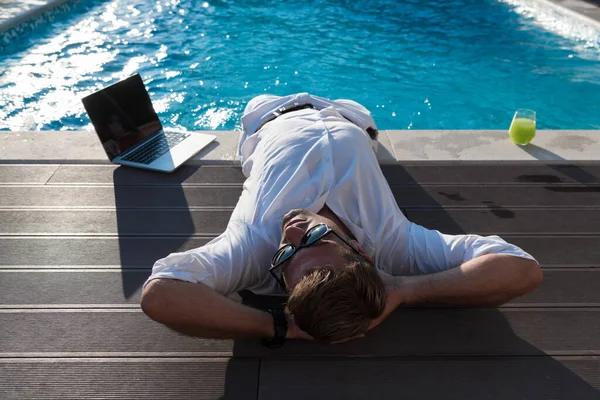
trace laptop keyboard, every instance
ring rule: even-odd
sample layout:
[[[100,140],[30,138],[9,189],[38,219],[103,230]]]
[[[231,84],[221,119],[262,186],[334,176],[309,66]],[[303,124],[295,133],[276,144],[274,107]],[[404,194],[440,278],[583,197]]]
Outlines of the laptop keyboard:
[[[188,133],[170,133],[164,132],[154,139],[122,158],[122,160],[144,164],[149,164],[167,152],[176,145],[191,135]]]

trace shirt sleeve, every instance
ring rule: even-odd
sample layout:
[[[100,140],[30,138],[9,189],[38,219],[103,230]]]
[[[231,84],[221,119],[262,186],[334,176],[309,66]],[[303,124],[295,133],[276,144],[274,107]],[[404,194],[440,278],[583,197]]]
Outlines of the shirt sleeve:
[[[455,235],[444,234],[436,230],[430,230],[412,222],[409,233],[409,260],[411,274],[429,274],[455,268],[472,259],[489,254],[505,254],[533,260],[537,262],[532,256],[518,247],[507,242],[497,235],[489,236],[482,236],[473,234]]]
[[[201,247],[180,253],[173,253],[166,257],[155,262],[150,276],[144,286],[153,279],[162,278],[175,279],[195,283],[202,283],[223,295],[228,296],[236,292],[254,285],[261,279],[260,271],[253,254],[251,230],[242,221],[231,221],[225,232],[208,243]]]

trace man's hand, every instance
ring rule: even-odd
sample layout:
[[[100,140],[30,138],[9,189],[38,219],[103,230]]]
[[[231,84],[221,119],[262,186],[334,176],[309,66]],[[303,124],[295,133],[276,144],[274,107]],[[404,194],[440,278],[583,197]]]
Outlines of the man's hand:
[[[494,307],[527,293],[534,289],[542,281],[542,274],[539,266],[535,261],[508,255],[499,255],[494,254],[481,256],[471,260],[456,268],[428,275],[410,276],[392,276],[382,271],[378,271],[387,290],[387,300],[383,314],[378,318],[372,321],[369,330],[380,324],[392,311],[402,304],[436,303],[459,306]]]
[[[509,255],[498,254],[482,255],[467,262],[458,267],[440,272],[426,275],[404,276],[393,276],[380,272],[388,293],[388,299],[383,316],[374,321],[371,327],[375,326],[400,304],[418,304],[427,303],[474,307],[496,307],[516,297],[521,296],[533,290],[542,280],[542,272],[536,261]]]
[[[287,329],[286,339],[297,339],[314,340],[314,338],[304,331],[301,330],[296,324],[291,316],[286,312],[286,316],[288,324],[288,331]]]

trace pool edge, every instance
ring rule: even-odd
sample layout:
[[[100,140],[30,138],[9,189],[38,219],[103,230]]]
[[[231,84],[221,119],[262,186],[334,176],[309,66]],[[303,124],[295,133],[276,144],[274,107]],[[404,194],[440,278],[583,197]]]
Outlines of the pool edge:
[[[0,24],[0,34],[7,32],[11,29],[16,27],[20,24],[35,18],[52,9],[58,6],[72,0],[48,0],[47,3],[27,10],[22,13],[16,15],[1,23]]]
[[[594,3],[581,0],[529,0],[546,6],[547,6],[567,16],[578,20],[583,23],[588,24],[595,28],[600,30],[600,6]]]
[[[515,145],[510,140],[506,130],[431,130],[427,131],[399,130],[385,130],[380,132],[377,149],[377,157],[380,164],[394,164],[398,162],[443,161],[510,161],[525,162],[538,161],[564,163],[572,161],[600,161],[600,130],[540,130],[531,144],[524,146]],[[3,131],[0,135],[0,164],[36,164],[40,163],[63,164],[110,164],[95,133],[84,131],[23,131],[19,132]],[[198,131],[218,136],[216,141],[187,162],[196,165],[210,164],[215,165],[238,164],[237,147],[240,131]]]

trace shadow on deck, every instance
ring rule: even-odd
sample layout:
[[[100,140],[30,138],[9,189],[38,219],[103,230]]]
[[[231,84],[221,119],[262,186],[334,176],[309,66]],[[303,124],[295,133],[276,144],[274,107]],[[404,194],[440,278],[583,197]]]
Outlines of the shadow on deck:
[[[141,288],[154,261],[169,253],[201,246],[223,231],[241,191],[243,177],[240,168],[231,166],[185,167],[169,175],[103,165],[0,165],[0,339],[0,398],[86,398],[90,397],[151,398],[319,399],[324,398],[514,399],[600,399],[600,245],[600,163],[550,163],[538,162],[418,162],[381,166],[401,208],[411,221],[448,233],[497,234],[534,255],[543,266],[545,279],[536,291],[497,309],[418,307],[400,309],[363,339],[328,347],[308,342],[289,342],[280,350],[265,349],[255,341],[217,341],[183,337],[149,320],[138,308]],[[262,308],[279,299],[244,294],[244,302]]]

